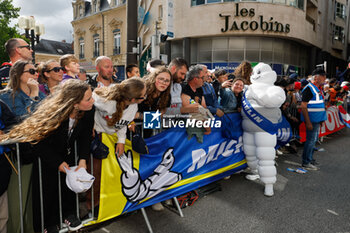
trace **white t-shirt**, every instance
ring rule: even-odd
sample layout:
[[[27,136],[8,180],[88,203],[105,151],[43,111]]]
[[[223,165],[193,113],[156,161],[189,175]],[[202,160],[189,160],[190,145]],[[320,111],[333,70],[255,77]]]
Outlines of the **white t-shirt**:
[[[125,143],[127,128],[128,124],[133,121],[138,110],[137,104],[132,104],[127,107],[123,112],[122,118],[113,126],[108,126],[106,119],[111,118],[116,111],[116,100],[106,100],[98,95],[94,92],[92,96],[95,101],[94,105],[96,106],[95,115],[95,124],[94,129],[99,133],[105,132],[103,133],[112,134],[117,133],[118,139],[118,143]]]
[[[172,115],[181,114],[180,110],[182,106],[181,94],[182,92],[182,87],[180,83],[172,83],[171,88],[170,95],[171,93],[171,106],[167,108],[165,115]]]

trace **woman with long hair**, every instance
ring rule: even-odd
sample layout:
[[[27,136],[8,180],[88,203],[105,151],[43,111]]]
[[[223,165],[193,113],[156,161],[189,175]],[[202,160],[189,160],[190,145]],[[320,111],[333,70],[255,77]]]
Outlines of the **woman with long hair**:
[[[45,98],[45,95],[39,91],[37,79],[37,71],[33,64],[29,61],[18,60],[20,61],[15,62],[11,68],[9,76],[10,80],[6,88],[0,92],[0,98],[10,109],[14,113],[16,121],[20,122],[34,112],[40,101]],[[20,145],[21,164],[22,182],[23,204],[24,226],[25,227],[24,231],[28,232],[32,230],[32,221],[30,221],[32,214],[31,200],[32,195],[31,190],[31,178],[33,166],[32,161],[33,149],[29,143],[21,143]],[[19,186],[17,174],[12,173],[10,179],[8,189],[9,216],[8,225],[8,232],[12,232],[16,233],[20,231],[18,223],[20,220],[21,214],[19,213],[18,188]]]
[[[162,114],[165,113],[167,107],[170,107],[170,85],[172,81],[172,76],[170,72],[166,67],[162,66],[163,67],[153,68],[153,70],[145,79],[147,91],[146,92],[146,98],[143,102],[138,105],[139,119],[142,119],[143,112],[148,111],[155,111],[159,110]],[[148,137],[152,136],[152,130],[144,130],[144,138],[148,138]]]
[[[35,144],[35,153],[41,158],[42,164],[42,176],[44,207],[44,225],[47,232],[58,232],[59,217],[58,198],[58,182],[57,175],[60,170],[62,197],[63,216],[67,225],[70,230],[76,230],[82,227],[81,221],[75,214],[75,194],[67,186],[65,182],[66,170],[75,164],[74,147],[74,142],[76,141],[78,157],[79,159],[77,170],[81,168],[86,168],[86,161],[90,153],[91,135],[94,122],[94,115],[92,93],[90,86],[79,80],[68,80],[64,83],[56,87],[54,93],[41,102],[34,113],[20,124],[16,126],[7,134],[1,137],[2,140],[14,139]],[[35,164],[33,182],[34,226],[37,232],[40,228],[40,218],[39,198],[38,170],[36,162]]]
[[[169,70],[165,67],[157,68],[145,78],[146,86],[147,91],[145,92],[147,97],[139,106],[145,107],[152,111],[157,109],[164,112],[169,105],[170,97],[170,84],[172,81],[172,76]]]
[[[28,61],[19,60],[11,67],[10,72],[10,78],[9,82],[7,86],[4,90],[0,92],[0,99],[4,101],[8,105],[10,109],[16,116],[18,120],[22,120],[35,110],[36,105],[46,96],[38,90],[39,88],[37,80],[37,71],[32,63]]]
[[[145,77],[146,87],[147,88],[145,101],[144,101],[138,105],[138,120],[142,120],[143,116],[143,112],[148,111],[158,111],[162,114],[164,114],[167,107],[170,107],[170,93],[172,80],[172,76],[169,70],[164,66],[163,67],[161,62],[156,68],[153,68],[154,65],[151,65],[150,73]],[[152,129],[143,129],[143,138],[147,138],[151,137],[153,132]],[[156,211],[160,211],[164,209],[163,205],[160,202],[152,205],[152,209]],[[157,59],[156,63],[159,62]]]
[[[124,152],[124,146],[126,138],[127,127],[134,119],[138,109],[137,105],[143,101],[146,97],[146,87],[143,79],[135,77],[123,81],[119,84],[114,84],[107,87],[96,88],[93,93],[93,97],[95,101],[95,129],[98,134],[94,136],[100,137],[102,133],[109,135],[117,134],[117,138],[115,142],[116,145],[112,152],[110,148],[110,154],[115,154],[118,156],[122,156]],[[94,186],[94,208],[96,209],[95,213],[98,213],[97,209],[99,204],[100,194],[101,168],[102,160],[94,158],[93,173],[95,177]],[[87,205],[89,210],[92,210],[91,201],[91,196],[89,192],[87,195]]]
[[[233,74],[234,74],[235,77],[240,77],[244,79],[245,80],[245,84],[249,85],[251,84],[250,77],[252,73],[253,70],[251,64],[247,61],[243,61],[236,69]]]
[[[39,75],[39,90],[45,94],[45,95],[49,95],[52,91],[56,85],[57,85],[62,81],[63,73],[63,69],[58,62],[52,59],[48,61],[39,65],[38,69]]]

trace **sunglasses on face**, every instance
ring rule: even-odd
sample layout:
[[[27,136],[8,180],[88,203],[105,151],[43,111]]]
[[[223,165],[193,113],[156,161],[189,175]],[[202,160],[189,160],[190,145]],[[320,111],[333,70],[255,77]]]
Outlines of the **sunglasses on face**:
[[[26,49],[30,50],[30,45],[24,45],[22,46],[18,46],[18,48],[28,48]]]
[[[54,71],[56,73],[58,73],[61,69],[63,72],[63,67],[55,67],[45,72],[49,72]]]
[[[38,72],[36,71],[38,70],[31,68],[25,71],[23,71],[23,73],[27,72],[31,74],[32,75],[33,75]]]

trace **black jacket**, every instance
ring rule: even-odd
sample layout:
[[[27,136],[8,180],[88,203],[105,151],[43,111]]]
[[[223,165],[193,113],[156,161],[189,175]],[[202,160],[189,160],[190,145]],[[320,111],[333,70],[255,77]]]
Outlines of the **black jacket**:
[[[4,89],[7,85],[9,80],[9,70],[10,72],[11,64],[9,63],[4,63],[0,68],[0,89]]]
[[[0,157],[0,197],[7,189],[12,169],[9,163],[4,154],[1,154]],[[1,129],[1,130],[6,132],[10,127],[16,123],[17,123],[15,119],[16,119],[15,115],[13,114],[9,108],[4,102],[0,100],[0,108],[1,112],[0,115],[0,119],[5,128]]]
[[[94,108],[92,110],[85,112],[83,117],[79,120],[74,129],[69,139],[68,135],[69,119],[65,120],[58,128],[47,137],[38,143],[35,147],[35,151],[36,155],[40,156],[42,161],[43,166],[48,166],[53,169],[57,170],[61,163],[66,162],[71,166],[74,165],[74,142],[77,141],[77,146],[78,158],[88,160],[90,153],[90,148],[92,136],[92,132],[94,123]]]
[[[98,84],[97,80],[98,74],[94,75],[93,77],[89,78],[88,78],[87,82],[91,87],[93,91],[96,87],[97,89]],[[115,83],[119,83],[121,82],[114,77],[116,76],[112,76],[113,82]]]

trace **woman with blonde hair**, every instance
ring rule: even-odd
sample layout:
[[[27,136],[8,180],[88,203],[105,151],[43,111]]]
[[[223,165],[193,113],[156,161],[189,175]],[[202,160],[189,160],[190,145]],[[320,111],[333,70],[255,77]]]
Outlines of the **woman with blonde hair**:
[[[74,143],[76,140],[77,149],[77,153],[79,160],[77,170],[81,168],[86,168],[86,161],[90,153],[91,135],[94,122],[94,115],[92,93],[90,86],[79,80],[67,80],[65,83],[56,87],[54,93],[41,102],[34,113],[20,124],[16,126],[7,134],[1,137],[2,140],[14,139],[34,144],[35,154],[41,158],[42,164],[42,174],[44,213],[44,225],[47,232],[58,232],[59,219],[58,196],[58,181],[57,177],[58,171],[60,171],[61,181],[63,217],[69,230],[73,231],[82,227],[81,221],[75,214],[75,193],[70,190],[65,183],[66,169],[68,170],[75,164],[74,147]],[[37,163],[34,164],[33,189],[33,205],[34,227],[36,231],[40,231],[40,216],[38,172]]]
[[[251,64],[247,61],[243,61],[236,69],[233,74],[234,74],[235,77],[240,77],[244,79],[246,85],[250,85],[251,84],[250,80],[250,76],[251,76],[253,70]]]
[[[118,156],[122,156],[124,152],[124,148],[126,137],[127,127],[134,119],[138,109],[137,105],[143,101],[146,97],[146,87],[143,79],[135,77],[127,79],[118,84],[113,84],[107,87],[103,87],[95,89],[92,95],[95,101],[95,129],[98,134],[94,136],[101,137],[102,132],[108,135],[112,135],[116,133],[117,136],[115,151],[110,151],[110,154],[115,154]],[[93,173],[95,177],[94,186],[94,208],[96,209],[95,213],[97,213],[97,209],[99,204],[100,194],[101,168],[102,160],[94,158]],[[91,196],[88,192],[87,199],[87,205],[89,210],[92,210],[91,201]]]
[[[63,69],[58,62],[52,59],[44,63],[41,63],[38,68],[39,76],[39,90],[45,94],[45,95],[49,95],[52,92],[53,88],[61,82],[63,77]]]

